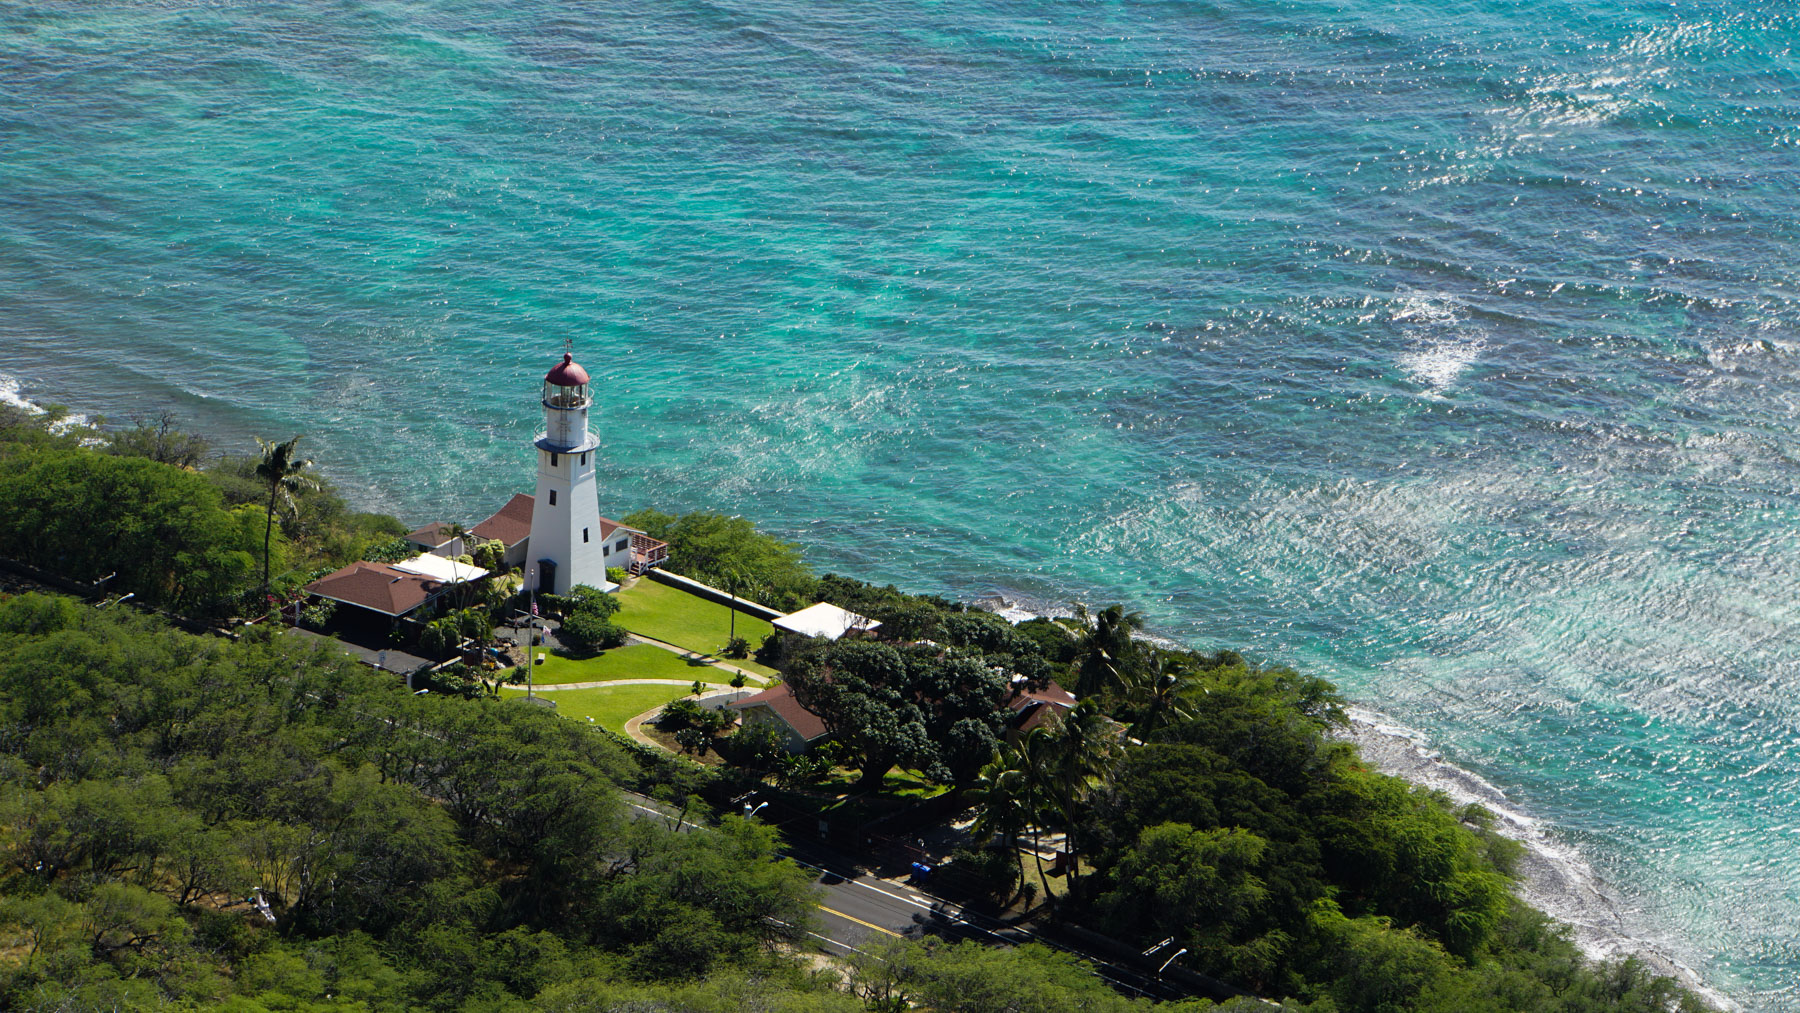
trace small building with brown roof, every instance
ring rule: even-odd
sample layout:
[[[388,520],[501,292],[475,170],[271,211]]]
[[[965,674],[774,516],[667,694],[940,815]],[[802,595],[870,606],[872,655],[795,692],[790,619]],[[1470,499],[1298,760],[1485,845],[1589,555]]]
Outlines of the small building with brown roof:
[[[601,557],[605,567],[617,567],[638,573],[667,561],[668,545],[614,520],[600,516],[597,536],[602,545]],[[479,538],[499,540],[506,546],[503,562],[508,568],[524,566],[530,554],[529,543],[536,500],[530,495],[520,493],[515,495],[496,513],[474,526],[471,532]]]
[[[732,703],[729,708],[739,713],[744,726],[765,725],[775,728],[782,736],[784,745],[790,754],[804,753],[829,736],[829,731],[820,717],[801,706],[788,685],[784,683]]]
[[[471,533],[484,540],[498,540],[505,545],[503,564],[509,568],[522,566],[526,558],[534,505],[533,496],[520,493],[515,495],[491,516],[474,526]]]
[[[354,563],[310,583],[304,588],[308,593],[394,618],[405,616],[438,597],[453,585],[387,564],[362,561]]]
[[[453,525],[442,522],[432,522],[408,534],[405,539],[425,552],[446,558],[454,558],[463,554],[467,551],[462,538],[451,533],[455,530]]]
[[[1008,738],[1013,739],[1033,729],[1048,724],[1076,706],[1077,698],[1052,680],[1042,690],[1029,690],[1022,679],[1015,679],[1011,696],[1007,699],[1006,705],[1013,715],[1008,721]]]

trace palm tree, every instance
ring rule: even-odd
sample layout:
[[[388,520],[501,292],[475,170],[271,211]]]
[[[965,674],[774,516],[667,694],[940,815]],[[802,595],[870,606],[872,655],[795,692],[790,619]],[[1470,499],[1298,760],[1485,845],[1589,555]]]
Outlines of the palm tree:
[[[1131,727],[1134,735],[1142,740],[1163,727],[1190,720],[1194,715],[1185,693],[1197,683],[1193,673],[1183,660],[1158,652],[1149,665],[1133,675],[1126,687],[1126,698],[1137,718]]]
[[[297,458],[295,454],[297,442],[301,437],[297,435],[285,442],[277,444],[257,436],[257,441],[263,452],[262,460],[255,469],[256,475],[270,485],[270,493],[265,531],[263,589],[266,594],[270,585],[270,556],[272,533],[278,501],[290,514],[297,509],[294,495],[296,491],[318,488],[318,483],[305,473],[313,464],[311,460]]]
[[[1097,694],[1108,688],[1123,686],[1131,674],[1138,650],[1133,634],[1142,628],[1145,621],[1142,613],[1125,611],[1124,606],[1116,604],[1090,616],[1085,607],[1077,604],[1076,616],[1087,628],[1079,649],[1077,695],[1084,697]]]
[[[1119,756],[1118,727],[1093,700],[1082,700],[1050,728],[1034,729],[1032,735],[1043,733],[1041,766],[1044,795],[1063,825],[1071,858],[1079,854],[1076,839],[1083,808],[1095,789],[1106,782]],[[1078,861],[1071,864],[1071,876],[1078,879],[1080,866]]]
[[[979,773],[971,790],[971,797],[981,805],[981,811],[971,829],[977,840],[986,841],[996,838],[1013,850],[1018,863],[1020,889],[1025,885],[1024,855],[1017,845],[1017,837],[1032,823],[1031,788],[1020,751],[1011,745],[1001,745],[993,758]]]

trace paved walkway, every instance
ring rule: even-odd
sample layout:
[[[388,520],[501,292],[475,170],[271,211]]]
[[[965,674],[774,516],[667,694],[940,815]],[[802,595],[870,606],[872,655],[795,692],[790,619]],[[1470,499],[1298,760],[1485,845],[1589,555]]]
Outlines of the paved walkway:
[[[665,745],[651,738],[641,731],[641,725],[659,714],[665,705],[659,705],[627,720],[623,727],[625,734],[637,742],[677,755],[682,755],[672,751]],[[735,687],[709,685],[709,692],[715,693],[721,690],[733,690]],[[641,680],[649,683],[656,680]]]
[[[539,693],[565,690],[588,689],[626,685],[662,685],[692,687],[693,680],[656,679],[648,678],[627,678],[612,680],[550,684],[533,684],[533,691]],[[701,685],[709,690],[729,690],[734,688],[725,684],[702,682]],[[522,684],[508,684],[512,688],[522,688]]]
[[[658,647],[679,655],[688,660],[699,660],[709,665],[731,673],[743,675],[746,679],[766,686],[768,677],[708,655],[693,651],[670,643],[634,633],[627,632],[627,642],[640,643]]]

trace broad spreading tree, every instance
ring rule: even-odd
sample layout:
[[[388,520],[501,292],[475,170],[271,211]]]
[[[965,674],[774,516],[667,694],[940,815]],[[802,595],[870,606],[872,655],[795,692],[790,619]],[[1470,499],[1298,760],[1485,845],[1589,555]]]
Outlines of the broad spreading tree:
[[[971,779],[994,754],[1004,718],[1010,675],[976,653],[929,644],[897,645],[851,639],[803,651],[784,673],[797,701],[821,718],[830,731],[857,758],[861,773],[858,788],[879,787],[885,774],[897,766],[921,771],[935,780],[961,784]]]

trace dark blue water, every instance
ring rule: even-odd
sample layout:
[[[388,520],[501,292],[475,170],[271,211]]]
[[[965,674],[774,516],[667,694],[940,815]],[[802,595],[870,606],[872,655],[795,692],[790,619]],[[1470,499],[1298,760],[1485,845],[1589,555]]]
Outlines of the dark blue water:
[[[1800,1004],[1800,737],[1795,410],[1800,26],[1789,4],[1461,2],[758,4],[750,3],[0,3],[0,366],[16,394],[116,417],[165,406],[227,442],[297,433],[362,503],[419,520],[478,519],[528,483],[536,381],[567,340],[609,387],[603,430],[613,465],[602,508],[739,511],[806,544],[817,567],[968,597],[998,593],[1032,607],[1128,600],[1169,637],[1246,648],[1320,672],[1490,780],[1611,883],[1630,934],[1664,947],[1757,1011]]]

